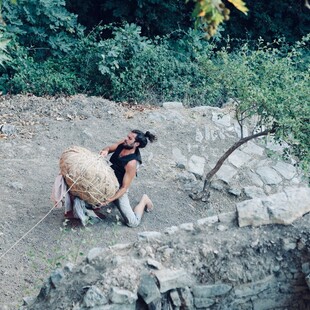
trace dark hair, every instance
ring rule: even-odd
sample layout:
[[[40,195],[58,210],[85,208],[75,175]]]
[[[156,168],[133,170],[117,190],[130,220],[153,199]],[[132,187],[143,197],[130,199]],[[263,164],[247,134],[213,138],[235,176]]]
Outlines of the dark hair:
[[[150,131],[146,131],[144,134],[142,131],[135,129],[136,130],[132,130],[131,132],[136,134],[135,142],[139,142],[139,148],[143,148],[147,145],[148,141],[148,139],[151,143],[157,140],[157,137],[149,132]]]

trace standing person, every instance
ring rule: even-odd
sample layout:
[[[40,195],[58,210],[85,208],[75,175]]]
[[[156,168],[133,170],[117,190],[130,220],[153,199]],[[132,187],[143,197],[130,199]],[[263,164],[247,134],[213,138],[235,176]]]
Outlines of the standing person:
[[[142,163],[142,161],[139,149],[143,148],[147,145],[148,141],[152,142],[156,140],[156,136],[147,131],[146,134],[139,130],[133,130],[128,133],[127,137],[122,140],[103,149],[99,155],[106,156],[111,153],[113,153],[110,159],[111,167],[114,171],[119,183],[120,188],[115,195],[103,203],[102,207],[112,202],[117,206],[128,227],[136,227],[140,224],[144,211],[149,212],[153,209],[153,204],[149,197],[145,194],[142,197],[138,205],[132,209],[128,196],[128,190],[132,181],[136,175],[138,166]]]

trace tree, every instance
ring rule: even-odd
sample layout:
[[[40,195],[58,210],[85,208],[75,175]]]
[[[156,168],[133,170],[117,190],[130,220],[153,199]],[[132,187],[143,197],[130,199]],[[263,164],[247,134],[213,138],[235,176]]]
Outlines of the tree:
[[[1,0],[0,1],[0,24],[5,24],[2,18],[2,5],[3,1]],[[10,0],[12,4],[17,4],[17,0]]]
[[[129,24],[133,23],[141,27],[143,35],[153,39],[157,35],[161,36],[169,34],[174,31],[181,29],[185,31],[193,25],[193,21],[190,12],[193,10],[194,2],[185,3],[185,0],[130,0],[126,1],[120,0],[66,0],[66,5],[68,10],[78,15],[78,21],[90,30],[99,24],[103,25],[112,24],[119,25],[125,22]],[[110,32],[103,32],[103,38],[109,37]]]
[[[10,59],[10,58],[7,52],[7,48],[10,41],[9,39],[5,38],[0,28],[0,66],[3,67],[4,67],[5,62],[9,61]],[[2,12],[2,0],[0,0],[0,26],[1,24],[3,25],[4,23],[1,12]],[[12,3],[16,4],[16,0],[11,0],[11,4]]]
[[[284,146],[283,157],[287,159],[292,156],[296,159],[298,164],[308,173],[310,160],[310,108],[308,98],[310,98],[309,67],[310,59],[307,47],[310,40],[310,34],[301,41],[297,42],[295,46],[287,50],[288,46],[274,47],[270,43],[266,45],[260,42],[257,50],[251,52],[246,44],[240,51],[230,53],[226,50],[219,51],[215,61],[206,60],[205,66],[206,74],[212,78],[214,83],[219,83],[223,84],[222,92],[229,98],[233,98],[235,102],[234,109],[235,114],[241,128],[241,133],[245,123],[250,120],[254,124],[252,133],[245,137],[241,135],[241,139],[228,149],[218,161],[212,170],[206,174],[202,191],[190,194],[193,199],[199,199],[208,200],[211,180],[231,153],[247,141],[264,136],[270,136],[277,142]],[[281,43],[275,41],[276,45]]]

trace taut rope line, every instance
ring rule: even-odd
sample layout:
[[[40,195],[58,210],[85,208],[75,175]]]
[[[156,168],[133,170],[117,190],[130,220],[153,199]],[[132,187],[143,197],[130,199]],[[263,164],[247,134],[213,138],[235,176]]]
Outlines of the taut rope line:
[[[63,198],[70,190],[75,184],[83,175],[83,173],[81,173],[81,174],[73,183],[64,194],[62,198],[57,201],[49,211],[32,227],[23,235],[10,247],[4,253],[0,255],[0,260],[6,255],[19,243],[43,221],[53,210],[61,201]],[[83,169],[85,173],[86,169],[90,167],[92,163]],[[100,154],[98,157],[98,159],[102,157]],[[98,191],[99,192],[101,191],[96,188]]]

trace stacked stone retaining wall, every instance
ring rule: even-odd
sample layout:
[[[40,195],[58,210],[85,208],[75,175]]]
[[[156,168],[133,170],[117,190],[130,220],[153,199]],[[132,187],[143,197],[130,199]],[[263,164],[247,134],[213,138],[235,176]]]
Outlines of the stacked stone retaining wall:
[[[310,235],[306,225],[310,218],[309,213],[301,220],[305,222],[304,230],[295,230],[294,226],[272,225],[239,228],[237,224],[237,213],[230,213],[201,219],[194,223],[186,223],[168,228],[162,232],[142,232],[138,234],[138,239],[135,243],[120,244],[107,248],[94,248],[88,254],[86,259],[79,265],[68,264],[64,268],[54,271],[45,283],[37,297],[25,299],[24,310],[49,309],[99,310],[162,309],[251,309],[255,310],[272,309],[310,309]],[[239,238],[235,239],[238,230]],[[245,237],[241,240],[240,233]]]

